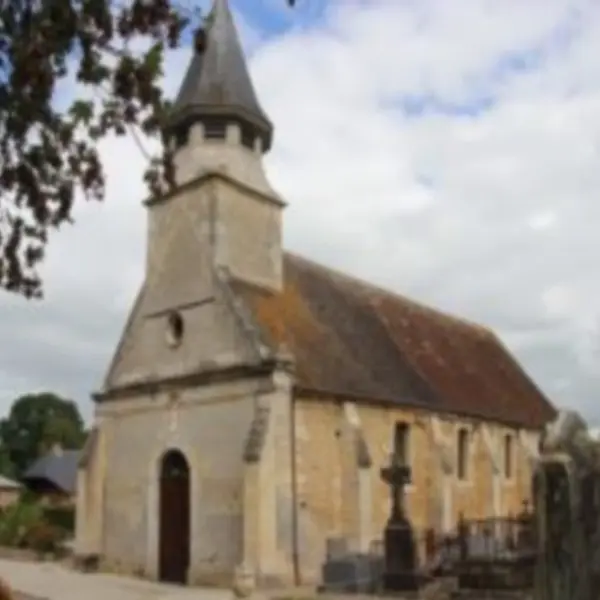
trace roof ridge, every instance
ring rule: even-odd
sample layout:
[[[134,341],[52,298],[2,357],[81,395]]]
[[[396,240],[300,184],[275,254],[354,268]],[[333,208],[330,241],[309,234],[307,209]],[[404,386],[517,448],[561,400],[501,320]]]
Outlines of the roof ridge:
[[[495,338],[494,331],[489,327],[472,320],[433,307],[395,291],[382,285],[376,284],[360,277],[344,272],[339,269],[328,266],[293,252],[285,251],[285,254],[294,260],[306,263],[325,272],[330,276],[336,277],[354,285],[358,284],[364,288],[378,294],[396,299],[410,305],[416,309],[426,312],[435,317],[451,321],[475,331],[489,338]]]

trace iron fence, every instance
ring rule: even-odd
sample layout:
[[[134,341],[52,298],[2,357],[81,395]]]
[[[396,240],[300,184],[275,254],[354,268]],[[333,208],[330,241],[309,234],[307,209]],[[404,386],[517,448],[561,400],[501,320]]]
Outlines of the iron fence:
[[[533,585],[534,569],[537,551],[534,515],[524,510],[521,515],[470,520],[460,519],[455,531],[450,534],[437,535],[434,531],[429,531],[424,534],[423,568],[433,576],[456,576],[460,587],[481,589],[504,588],[528,588]]]
[[[436,585],[445,582],[463,589],[480,590],[530,590],[533,584],[537,550],[534,515],[524,511],[516,516],[468,520],[461,518],[453,532],[443,533],[432,530],[413,530],[415,546],[418,554],[418,574],[422,581]],[[339,540],[328,549],[327,571],[323,577],[328,589],[345,590],[370,590],[379,589],[386,561],[384,543],[380,540],[374,540],[365,555],[349,553],[343,544],[339,547]]]

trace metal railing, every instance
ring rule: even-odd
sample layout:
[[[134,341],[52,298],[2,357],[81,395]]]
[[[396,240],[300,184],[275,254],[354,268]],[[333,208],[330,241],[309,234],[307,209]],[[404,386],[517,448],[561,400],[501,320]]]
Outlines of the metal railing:
[[[414,531],[415,544],[418,552],[418,570],[426,582],[433,583],[447,579],[457,583],[458,587],[476,589],[530,589],[533,584],[533,574],[537,551],[533,514],[524,511],[517,516],[497,517],[469,520],[460,518],[455,530],[449,533],[442,533],[431,529]],[[368,552],[359,560],[348,557],[345,572],[340,571],[336,582],[329,581],[329,589],[376,588],[384,565],[385,548],[381,540],[375,540],[371,544]],[[344,563],[344,552],[338,551]]]

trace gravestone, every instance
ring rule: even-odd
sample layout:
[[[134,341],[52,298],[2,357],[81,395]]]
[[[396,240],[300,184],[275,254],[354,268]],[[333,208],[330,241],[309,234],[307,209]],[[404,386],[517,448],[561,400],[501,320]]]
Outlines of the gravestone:
[[[348,544],[346,538],[342,537],[331,537],[326,539],[326,555],[328,559],[335,560],[346,557],[349,553]]]
[[[533,586],[535,561],[537,554],[533,532],[533,516],[524,505],[523,511],[516,517],[509,516],[502,519],[486,519],[470,522],[471,528],[463,520],[459,526],[460,536],[460,555],[456,562],[459,589],[482,590],[531,591]]]
[[[362,553],[350,552],[347,547],[347,541],[343,538],[329,538],[326,542],[327,553],[326,560],[322,568],[322,585],[320,591],[342,593],[376,593],[380,585],[383,562],[382,557],[372,553]]]
[[[406,514],[405,503],[405,486],[411,481],[411,470],[395,452],[391,458],[390,465],[381,469],[381,478],[389,485],[391,494],[391,513],[386,525],[384,533],[384,569],[382,581],[382,586],[385,591],[393,592],[418,590],[423,582],[417,568],[417,551],[413,529]]]

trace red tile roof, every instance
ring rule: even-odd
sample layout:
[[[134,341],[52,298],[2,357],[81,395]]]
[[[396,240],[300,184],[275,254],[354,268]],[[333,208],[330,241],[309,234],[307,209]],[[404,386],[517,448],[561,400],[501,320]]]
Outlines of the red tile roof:
[[[493,332],[484,327],[443,313],[393,293],[339,273],[295,255],[285,254],[285,288],[278,294],[266,293],[236,282],[234,288],[250,307],[268,342],[274,346],[286,345],[295,357],[297,384],[300,388],[393,403],[417,405],[436,411],[462,414],[526,427],[539,428],[554,417],[556,411]]]

